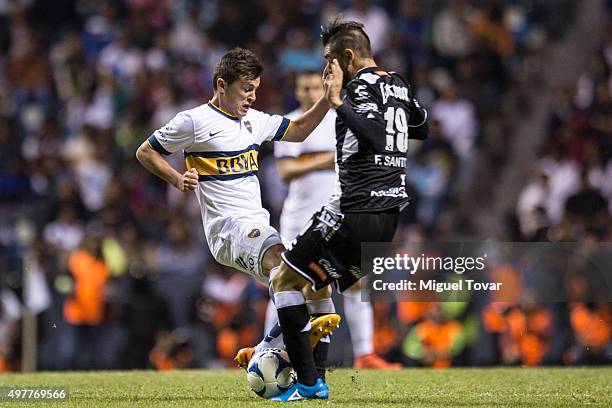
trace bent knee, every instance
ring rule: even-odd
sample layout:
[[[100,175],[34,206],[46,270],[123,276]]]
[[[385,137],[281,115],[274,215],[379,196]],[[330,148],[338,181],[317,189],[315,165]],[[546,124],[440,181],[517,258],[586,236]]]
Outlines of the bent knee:
[[[267,249],[263,255],[261,263],[262,272],[265,276],[269,276],[270,270],[277,266],[279,266],[282,260],[281,255],[285,250],[285,246],[279,244],[278,245],[274,245]]]

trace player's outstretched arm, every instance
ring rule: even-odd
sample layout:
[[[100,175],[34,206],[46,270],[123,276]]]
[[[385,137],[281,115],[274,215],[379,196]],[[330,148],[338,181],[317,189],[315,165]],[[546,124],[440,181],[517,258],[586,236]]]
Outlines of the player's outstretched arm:
[[[192,191],[197,187],[198,181],[198,173],[193,167],[182,174],[177,171],[156,151],[150,146],[148,140],[141,144],[136,153],[136,157],[141,164],[149,171],[172,185],[183,192]]]
[[[325,116],[329,109],[329,105],[326,99],[323,97],[318,100],[312,108],[307,111],[301,116],[295,120],[292,120],[287,131],[282,139],[285,142],[303,142],[321,122]]]

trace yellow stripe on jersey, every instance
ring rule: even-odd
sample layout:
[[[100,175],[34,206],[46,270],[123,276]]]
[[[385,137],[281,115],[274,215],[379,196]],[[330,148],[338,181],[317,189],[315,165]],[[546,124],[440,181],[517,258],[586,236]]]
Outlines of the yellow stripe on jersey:
[[[258,170],[258,145],[253,145],[243,151],[235,152],[186,152],[186,168],[194,168],[198,171],[200,181],[213,180],[229,180],[256,174]]]

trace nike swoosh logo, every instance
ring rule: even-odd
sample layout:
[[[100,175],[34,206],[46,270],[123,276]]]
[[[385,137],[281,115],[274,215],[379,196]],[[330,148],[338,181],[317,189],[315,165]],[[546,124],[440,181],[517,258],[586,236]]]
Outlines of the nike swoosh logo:
[[[214,133],[212,132],[210,132],[210,137],[212,137],[220,133],[222,131],[218,131]]]

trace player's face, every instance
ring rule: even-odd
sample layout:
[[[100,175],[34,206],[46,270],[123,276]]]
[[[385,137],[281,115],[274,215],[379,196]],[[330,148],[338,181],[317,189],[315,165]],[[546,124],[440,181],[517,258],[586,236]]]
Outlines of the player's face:
[[[354,74],[351,74],[351,68],[350,70],[351,61],[347,57],[345,53],[337,52],[337,50],[333,50],[329,44],[325,48],[325,55],[326,60],[330,63],[335,59],[337,60],[340,67],[343,73],[343,89],[347,86],[349,81],[353,78]]]
[[[247,79],[242,77],[226,87],[224,91],[225,107],[228,109],[230,113],[240,118],[244,117],[247,113],[252,104],[256,99],[256,91],[260,84],[260,78],[252,79]]]
[[[296,89],[295,94],[296,98],[300,104],[300,107],[304,110],[310,109],[324,94],[323,82],[321,76],[317,74],[302,74],[304,75],[299,75],[296,81]]]

